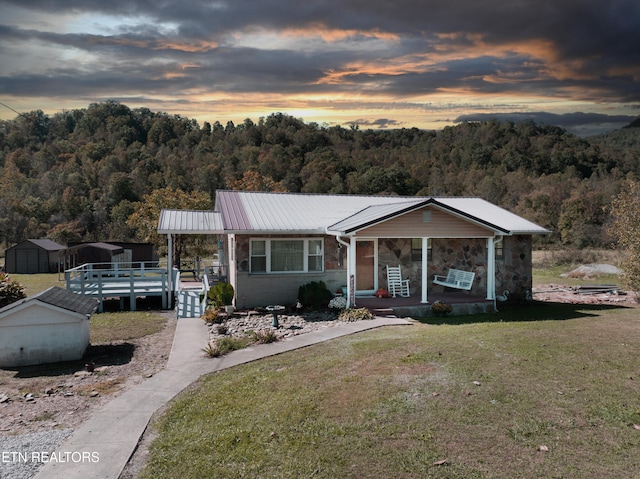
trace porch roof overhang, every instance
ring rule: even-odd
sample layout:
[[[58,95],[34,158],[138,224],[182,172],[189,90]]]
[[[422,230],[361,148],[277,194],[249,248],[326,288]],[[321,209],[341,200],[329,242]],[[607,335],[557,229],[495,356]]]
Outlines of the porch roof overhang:
[[[164,209],[161,212],[157,230],[158,234],[225,234],[222,216],[219,212],[207,210],[186,210]]]

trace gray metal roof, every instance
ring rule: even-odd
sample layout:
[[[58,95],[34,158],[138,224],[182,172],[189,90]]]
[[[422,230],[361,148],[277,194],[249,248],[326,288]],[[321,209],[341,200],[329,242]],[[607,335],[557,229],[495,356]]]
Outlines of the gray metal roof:
[[[385,196],[332,195],[235,191],[219,190],[216,197],[216,207],[222,215],[227,232],[275,233],[279,232],[296,233],[349,233],[422,206],[432,205],[476,223],[483,225],[505,234],[547,234],[549,231],[523,218],[480,198],[470,197],[409,197]]]
[[[79,294],[73,293],[64,289],[54,286],[38,294],[18,301],[10,304],[0,309],[0,313],[10,310],[18,306],[29,302],[38,301],[55,306],[59,308],[89,316],[95,311],[98,306],[98,302],[93,298]]]
[[[265,232],[325,233],[328,227],[371,206],[378,205],[406,203],[414,198],[373,196],[279,193],[220,190],[216,194],[216,208],[222,213],[227,231],[234,232]]]
[[[224,233],[224,227],[221,214],[214,211],[162,209],[158,226],[158,234],[219,234]]]

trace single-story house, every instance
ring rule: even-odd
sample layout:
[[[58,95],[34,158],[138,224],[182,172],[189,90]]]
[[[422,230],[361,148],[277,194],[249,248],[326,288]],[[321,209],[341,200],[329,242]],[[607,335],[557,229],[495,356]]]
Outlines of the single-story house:
[[[58,262],[61,253],[66,247],[48,239],[27,239],[10,248],[5,251],[5,269],[7,273],[24,274],[47,273],[53,273],[58,272]]]
[[[221,190],[216,192],[215,210],[211,211],[162,210],[157,233],[168,235],[170,253],[174,234],[223,234],[225,248],[224,259],[227,267],[229,281],[235,288],[235,307],[244,308],[296,302],[299,286],[315,281],[323,281],[331,291],[346,289],[348,304],[353,305],[355,296],[373,295],[379,288],[387,288],[386,266],[400,266],[403,277],[409,280],[410,295],[428,305],[429,291],[441,291],[446,287],[433,282],[434,275],[446,275],[450,269],[474,273],[474,280],[467,293],[494,299],[505,290],[524,295],[532,289],[532,235],[550,233],[547,229],[478,197],[417,197],[305,194]]]
[[[0,367],[8,368],[81,359],[90,343],[90,331],[89,320],[99,303],[90,297],[73,293],[58,287],[52,287],[38,294],[10,304],[0,309]]]

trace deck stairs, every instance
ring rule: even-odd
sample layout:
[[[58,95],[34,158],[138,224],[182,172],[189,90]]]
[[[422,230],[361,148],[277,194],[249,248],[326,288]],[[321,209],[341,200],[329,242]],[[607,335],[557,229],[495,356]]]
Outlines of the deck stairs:
[[[200,300],[200,290],[182,290],[177,293],[176,310],[177,318],[193,318],[202,316],[203,309]]]

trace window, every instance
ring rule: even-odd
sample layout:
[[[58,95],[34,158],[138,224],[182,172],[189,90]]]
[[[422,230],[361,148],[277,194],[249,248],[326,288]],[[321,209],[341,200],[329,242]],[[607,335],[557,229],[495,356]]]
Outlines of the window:
[[[422,238],[411,238],[411,261],[422,261]],[[427,259],[432,261],[432,243],[431,238],[427,238]]]
[[[266,272],[266,259],[267,261],[266,252],[266,241],[251,241],[251,272]]]
[[[322,272],[324,262],[323,239],[253,239],[250,244],[250,273]]]

